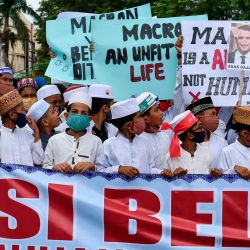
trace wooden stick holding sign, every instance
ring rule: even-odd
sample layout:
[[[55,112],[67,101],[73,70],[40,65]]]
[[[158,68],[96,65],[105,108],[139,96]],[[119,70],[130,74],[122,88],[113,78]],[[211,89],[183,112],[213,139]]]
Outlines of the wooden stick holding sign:
[[[240,75],[240,80],[239,93],[239,97],[238,106],[241,106],[242,105],[242,101],[243,87],[244,72],[244,70],[241,70]]]

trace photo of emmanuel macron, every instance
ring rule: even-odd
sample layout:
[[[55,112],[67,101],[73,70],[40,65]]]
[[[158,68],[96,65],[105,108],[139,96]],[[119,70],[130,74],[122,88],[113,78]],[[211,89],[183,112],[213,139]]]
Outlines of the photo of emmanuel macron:
[[[231,29],[234,39],[231,40],[234,40],[235,38],[235,42],[237,47],[234,51],[229,53],[228,58],[228,63],[238,64],[243,65],[250,65],[250,25],[240,25],[242,26],[234,27],[232,25]]]

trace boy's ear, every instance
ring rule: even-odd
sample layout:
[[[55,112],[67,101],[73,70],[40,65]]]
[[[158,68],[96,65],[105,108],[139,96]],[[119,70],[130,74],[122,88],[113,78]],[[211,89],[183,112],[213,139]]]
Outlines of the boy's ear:
[[[44,126],[48,126],[49,124],[48,120],[46,118],[42,118],[41,120],[41,124]]]
[[[146,123],[150,123],[150,120],[148,115],[145,115],[143,118],[145,122]]]
[[[64,116],[67,121],[68,116],[68,112],[65,112],[64,115]]]
[[[124,127],[128,129],[130,132],[134,132],[134,122],[132,121],[128,122],[127,122]]]
[[[104,104],[102,108],[105,113],[109,112],[110,108],[109,109],[108,105],[105,104],[105,106]]]

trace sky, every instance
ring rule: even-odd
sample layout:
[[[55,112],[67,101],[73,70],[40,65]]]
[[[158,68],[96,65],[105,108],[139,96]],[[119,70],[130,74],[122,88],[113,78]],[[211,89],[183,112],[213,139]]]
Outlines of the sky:
[[[30,6],[31,4],[31,6],[34,10],[38,10],[36,9],[40,6],[39,5],[40,0],[26,0],[26,1]]]
[[[39,6],[39,2],[42,0],[26,0],[27,4],[31,6],[34,10],[37,10]],[[25,15],[30,22],[33,22],[33,18],[27,15]]]

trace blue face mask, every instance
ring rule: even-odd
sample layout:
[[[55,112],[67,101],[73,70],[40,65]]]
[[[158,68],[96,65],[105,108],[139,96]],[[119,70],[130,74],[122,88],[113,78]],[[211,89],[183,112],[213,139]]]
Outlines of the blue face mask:
[[[25,127],[25,126],[27,123],[26,115],[22,113],[16,113],[18,118],[17,119],[15,122],[18,127],[21,128]]]
[[[89,116],[85,115],[81,115],[70,113],[67,119],[66,123],[69,127],[70,128],[74,131],[78,132],[83,131],[88,127],[89,127],[90,123]]]

